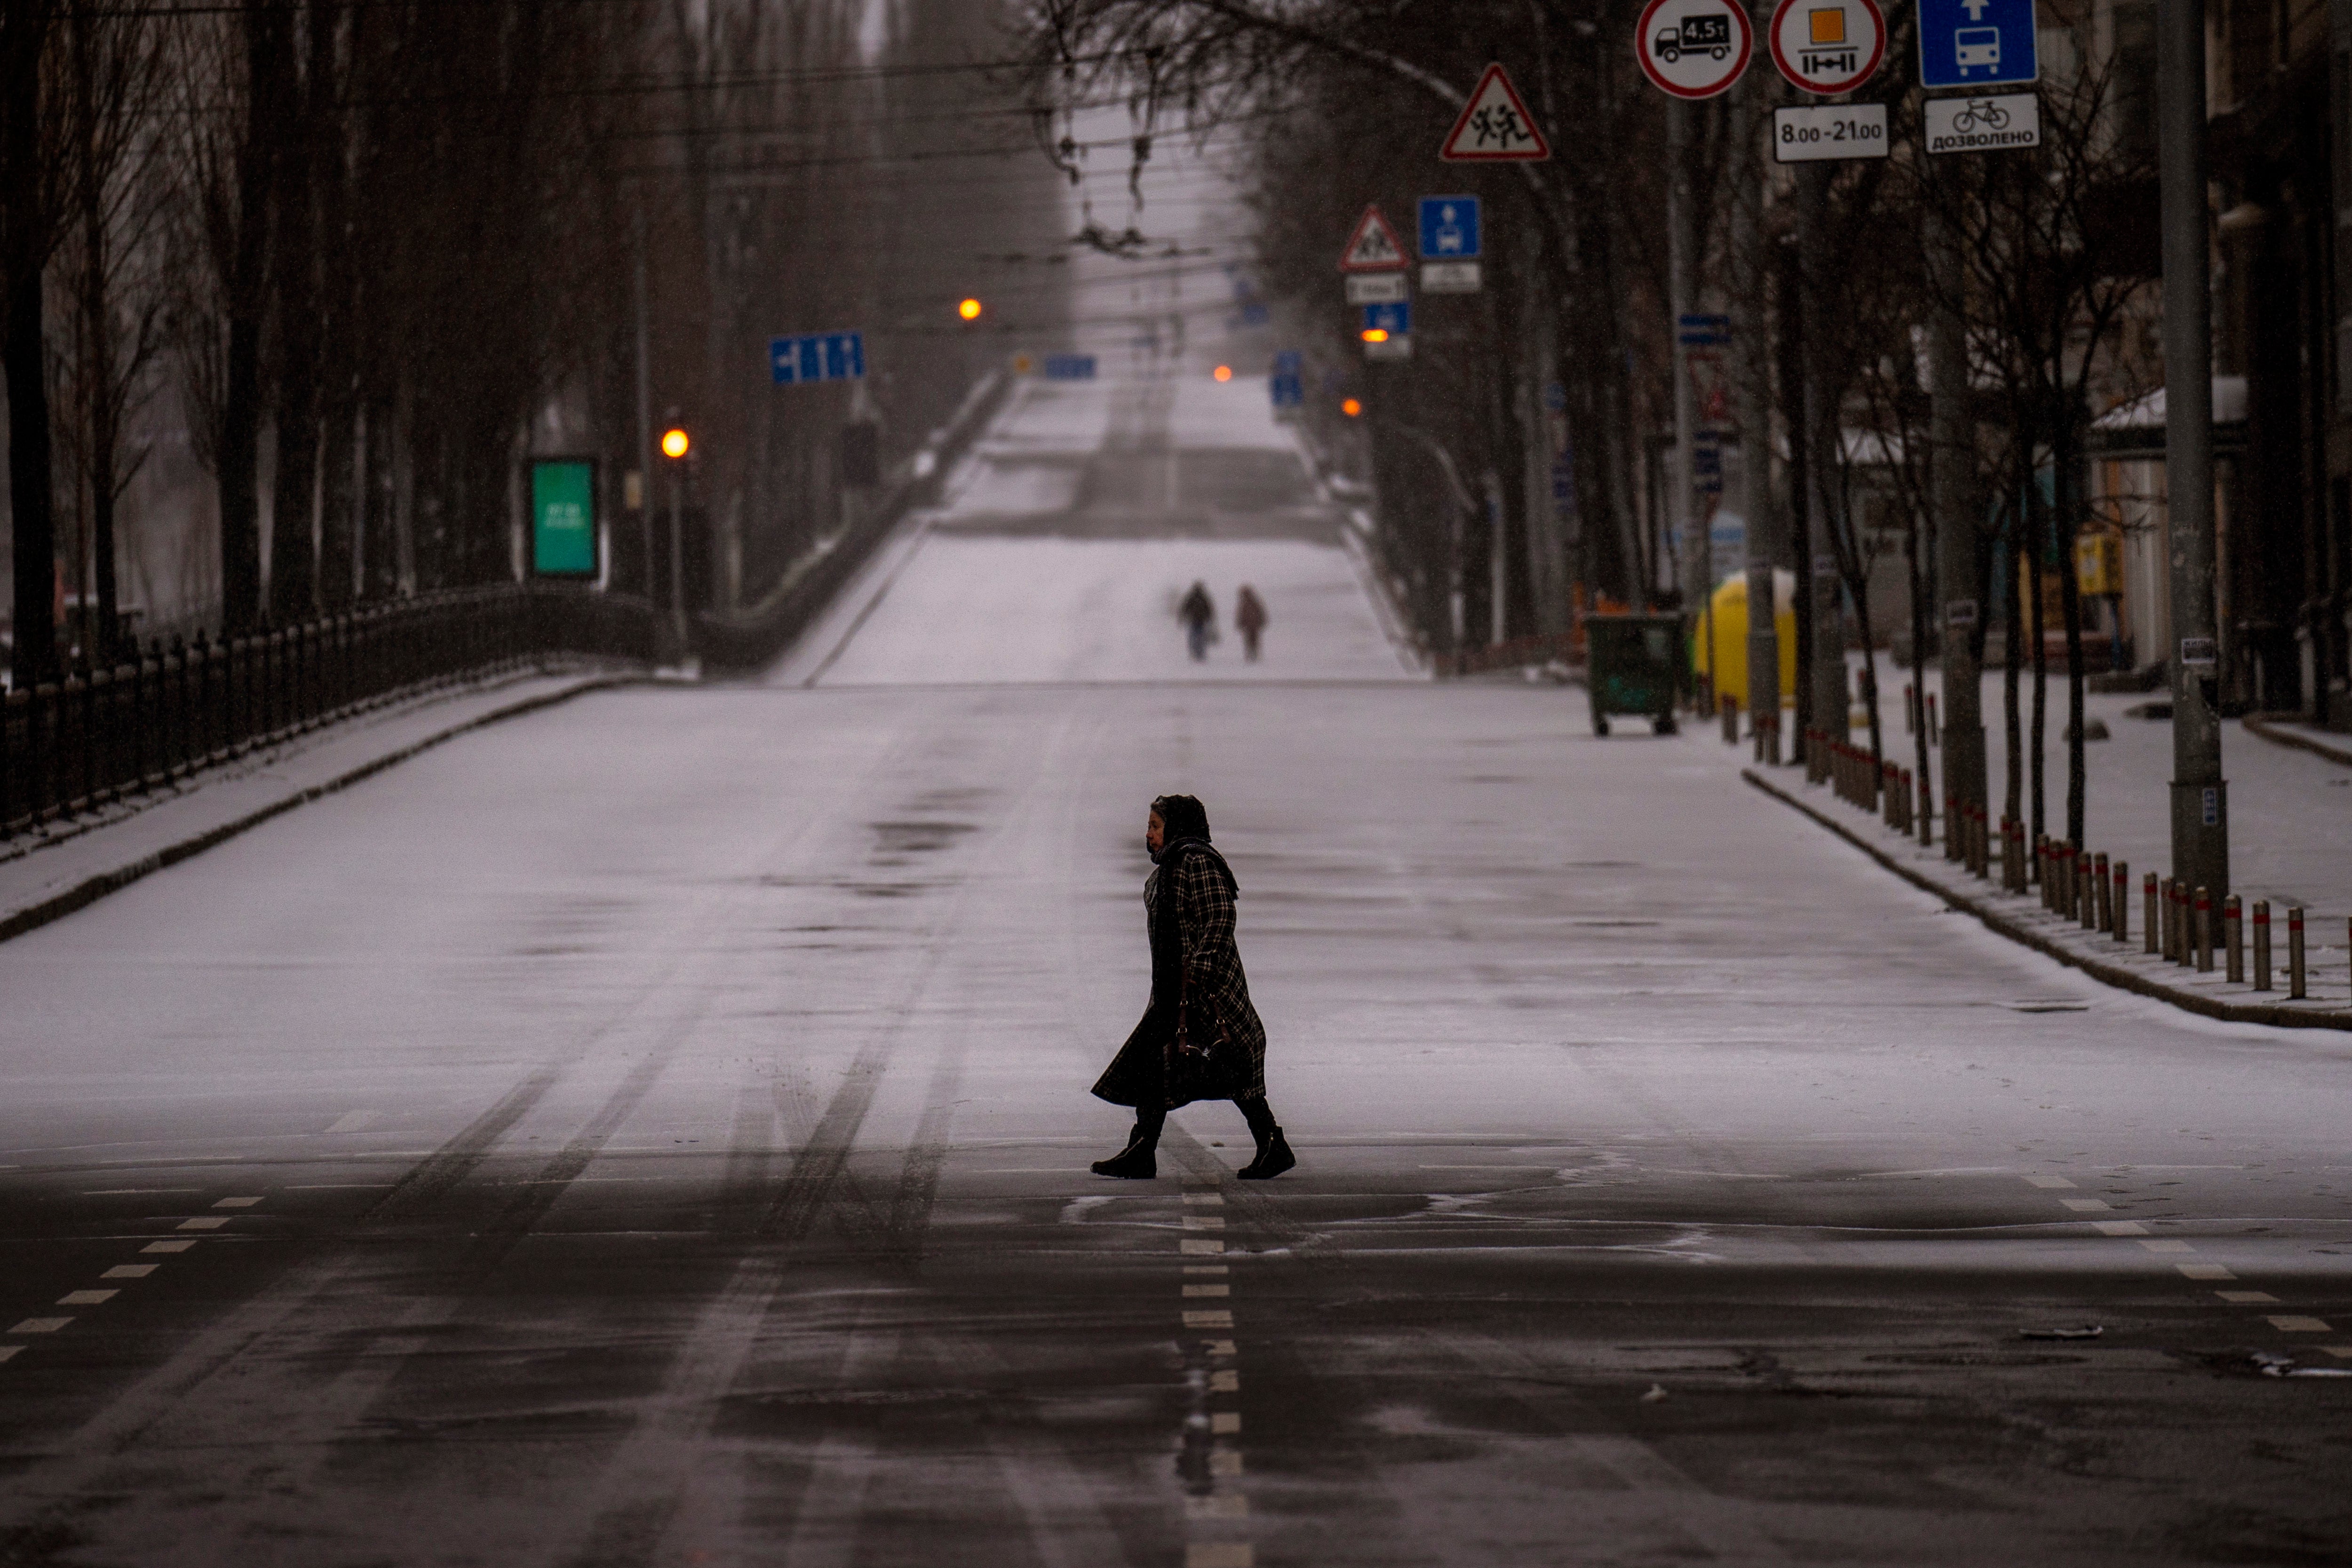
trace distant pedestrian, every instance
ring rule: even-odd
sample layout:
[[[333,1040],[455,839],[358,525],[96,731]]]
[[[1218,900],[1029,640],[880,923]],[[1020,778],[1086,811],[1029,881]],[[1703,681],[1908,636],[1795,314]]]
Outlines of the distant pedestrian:
[[[1244,584],[1239,588],[1234,619],[1244,641],[1246,661],[1258,661],[1262,636],[1268,620],[1266,607],[1251,584]]]
[[[1203,583],[1197,580],[1179,605],[1178,616],[1186,628],[1188,644],[1192,659],[1197,662],[1205,660],[1207,649],[1215,636],[1215,612],[1213,603]]]
[[[1195,797],[1178,795],[1154,800],[1148,817],[1146,845],[1156,865],[1144,888],[1152,973],[1149,1010],[1091,1091],[1103,1100],[1136,1109],[1131,1140],[1119,1154],[1092,1164],[1096,1174],[1139,1179],[1156,1176],[1156,1148],[1168,1110],[1201,1100],[1232,1099],[1240,1110],[1256,1143],[1255,1157],[1237,1173],[1244,1180],[1267,1180],[1295,1166],[1296,1159],[1267,1105],[1264,1082],[1265,1029],[1250,1000],[1235,939],[1237,884],[1223,856],[1211,846],[1205,809]]]

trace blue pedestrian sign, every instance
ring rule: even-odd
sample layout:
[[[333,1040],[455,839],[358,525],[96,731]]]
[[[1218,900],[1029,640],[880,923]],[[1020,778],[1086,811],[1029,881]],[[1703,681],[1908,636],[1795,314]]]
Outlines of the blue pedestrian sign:
[[[1920,0],[1918,26],[1922,86],[1932,89],[2033,82],[2039,78],[2034,0]]]
[[[1419,252],[1423,260],[1470,260],[1481,257],[1480,200],[1475,196],[1464,195],[1422,197],[1419,204]]]
[[[1047,380],[1094,380],[1097,374],[1097,356],[1076,354],[1049,354],[1045,358],[1044,368]]]
[[[866,373],[861,332],[836,331],[777,337],[771,342],[772,377],[776,385],[809,384],[830,381],[862,379]]]
[[[1375,331],[1382,332],[1391,339],[1404,337],[1410,334],[1411,307],[1408,301],[1367,305],[1363,307],[1363,330],[1368,333]]]

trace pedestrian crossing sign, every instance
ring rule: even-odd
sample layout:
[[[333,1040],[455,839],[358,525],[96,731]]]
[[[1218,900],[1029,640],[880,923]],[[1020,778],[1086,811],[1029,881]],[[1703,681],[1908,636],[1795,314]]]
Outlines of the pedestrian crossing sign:
[[[1366,206],[1349,239],[1339,265],[1343,272],[1365,272],[1401,269],[1408,266],[1408,258],[1395,231],[1375,204]]]

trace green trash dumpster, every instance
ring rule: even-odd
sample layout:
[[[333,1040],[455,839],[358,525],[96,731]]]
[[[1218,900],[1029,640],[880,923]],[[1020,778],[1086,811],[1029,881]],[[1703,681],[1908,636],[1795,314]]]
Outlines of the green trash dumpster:
[[[1595,734],[1608,736],[1612,715],[1648,716],[1655,734],[1671,734],[1676,731],[1675,712],[1678,697],[1689,688],[1687,641],[1682,615],[1652,613],[1589,616],[1584,623],[1588,647],[1588,680]]]

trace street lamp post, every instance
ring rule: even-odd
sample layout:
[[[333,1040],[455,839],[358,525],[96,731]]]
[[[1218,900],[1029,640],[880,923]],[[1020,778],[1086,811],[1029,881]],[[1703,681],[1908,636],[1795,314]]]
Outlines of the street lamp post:
[[[2219,900],[2230,886],[2226,784],[2221,773],[2215,611],[2208,197],[2207,194],[2205,13],[2204,0],[2167,0],[2158,7],[2158,51],[2159,178],[2166,414],[2166,479],[2169,545],[2174,775],[2170,789],[2173,876]]]
[[[669,533],[671,625],[675,646],[682,658],[688,646],[683,583],[682,521],[682,491],[686,459],[690,449],[690,440],[685,428],[674,426],[662,436],[662,451],[669,460],[670,523]]]

